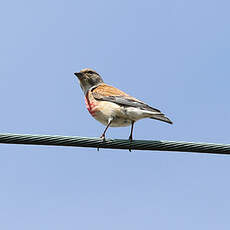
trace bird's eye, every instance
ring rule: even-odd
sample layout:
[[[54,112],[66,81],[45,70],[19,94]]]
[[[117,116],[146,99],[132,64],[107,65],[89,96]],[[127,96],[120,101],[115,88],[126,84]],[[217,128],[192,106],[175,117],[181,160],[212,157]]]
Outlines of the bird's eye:
[[[92,71],[88,71],[89,74],[94,74],[94,72]]]

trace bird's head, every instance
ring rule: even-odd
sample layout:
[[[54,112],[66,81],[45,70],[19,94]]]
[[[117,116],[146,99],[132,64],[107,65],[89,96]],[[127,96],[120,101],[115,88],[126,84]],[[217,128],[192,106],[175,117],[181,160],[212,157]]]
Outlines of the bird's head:
[[[103,81],[100,75],[95,71],[91,69],[87,68],[85,69],[83,69],[79,72],[73,73],[76,75],[80,82],[80,85],[85,94],[86,94],[88,90],[92,87],[97,85],[101,83],[103,83]]]

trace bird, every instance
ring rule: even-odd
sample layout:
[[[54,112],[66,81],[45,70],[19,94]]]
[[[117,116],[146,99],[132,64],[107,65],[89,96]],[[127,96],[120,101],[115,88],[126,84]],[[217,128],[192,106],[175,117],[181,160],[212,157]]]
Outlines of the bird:
[[[106,126],[100,138],[105,140],[106,132],[109,127],[122,127],[131,126],[131,132],[130,130],[129,140],[132,141],[133,139],[133,135],[134,123],[141,119],[145,118],[149,118],[162,121],[170,124],[174,123],[167,117],[158,109],[152,107],[142,101],[135,98],[116,88],[105,83],[102,78],[95,70],[89,68],[85,68],[78,72],[73,73],[79,79],[80,86],[83,91],[85,99],[86,106],[89,112],[95,119],[101,123]]]

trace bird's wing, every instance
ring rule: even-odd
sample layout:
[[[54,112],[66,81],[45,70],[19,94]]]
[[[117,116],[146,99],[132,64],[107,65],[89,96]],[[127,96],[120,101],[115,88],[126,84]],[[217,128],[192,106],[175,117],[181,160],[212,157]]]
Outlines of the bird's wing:
[[[110,86],[106,84],[102,84],[97,87],[93,89],[92,88],[92,93],[93,97],[97,100],[106,101],[112,102],[123,106],[129,106],[138,108],[142,110],[148,111],[153,113],[153,116],[149,118],[151,118],[167,122],[168,123],[172,123],[161,111],[155,108],[151,107],[143,102],[133,97],[114,87]]]
[[[114,87],[104,84],[103,85],[99,85],[97,88],[93,89],[92,93],[95,99],[100,100],[112,102],[121,105],[126,106],[130,106],[139,108],[144,110],[148,110],[154,112],[159,112],[160,114],[160,110],[153,108],[149,106],[143,102],[133,97]]]

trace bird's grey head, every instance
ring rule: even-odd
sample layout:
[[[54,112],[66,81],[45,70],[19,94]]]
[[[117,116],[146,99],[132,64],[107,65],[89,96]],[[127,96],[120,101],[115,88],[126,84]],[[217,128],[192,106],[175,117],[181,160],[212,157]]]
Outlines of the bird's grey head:
[[[83,69],[79,72],[74,73],[78,78],[80,82],[80,85],[85,94],[86,94],[88,90],[92,87],[97,85],[101,83],[103,83],[103,81],[100,75],[95,71],[91,69],[87,68],[85,69]]]

